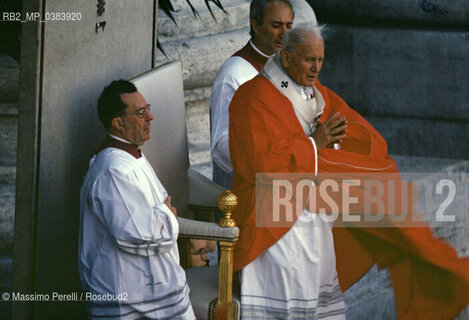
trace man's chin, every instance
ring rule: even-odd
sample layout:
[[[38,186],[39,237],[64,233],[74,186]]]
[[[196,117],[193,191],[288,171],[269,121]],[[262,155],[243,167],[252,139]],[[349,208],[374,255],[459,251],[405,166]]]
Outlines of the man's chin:
[[[303,85],[307,87],[314,87],[316,83],[317,78],[316,80],[316,78],[312,79],[306,79],[304,84]]]

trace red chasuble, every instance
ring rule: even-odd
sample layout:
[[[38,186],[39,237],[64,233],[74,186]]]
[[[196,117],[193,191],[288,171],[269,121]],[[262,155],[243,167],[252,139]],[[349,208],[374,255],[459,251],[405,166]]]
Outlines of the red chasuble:
[[[268,80],[261,76],[257,76],[240,87],[235,94],[229,108],[229,128],[230,153],[235,173],[232,190],[237,195],[239,203],[233,214],[240,229],[240,238],[234,252],[234,269],[238,270],[247,265],[277,241],[288,231],[290,227],[256,227],[259,217],[272,217],[272,205],[266,200],[260,207],[260,212],[256,212],[256,173],[309,173],[314,172],[316,163],[313,145],[302,129],[289,100]],[[375,262],[381,267],[388,267],[394,289],[398,319],[454,319],[469,302],[469,261],[457,258],[455,250],[433,236],[431,230],[424,222],[414,224],[419,228],[400,228],[398,224],[391,228],[334,228],[334,238],[337,261],[337,270],[342,290],[346,290],[363,276]],[[333,92],[318,82],[317,86],[326,103],[320,122],[324,122],[331,114],[338,112],[348,120],[347,136],[341,144],[341,150],[323,149],[318,151],[318,171],[324,173],[358,174],[363,173],[398,173],[394,160],[388,155],[386,142],[372,126]],[[263,199],[272,199],[265,194]]]

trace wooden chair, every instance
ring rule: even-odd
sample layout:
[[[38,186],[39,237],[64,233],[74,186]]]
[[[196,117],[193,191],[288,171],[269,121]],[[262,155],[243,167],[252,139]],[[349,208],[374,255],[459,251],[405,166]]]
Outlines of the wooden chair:
[[[239,230],[231,216],[231,211],[236,205],[237,199],[231,192],[222,188],[189,167],[188,148],[186,128],[182,71],[181,62],[175,61],[164,65],[131,79],[151,106],[151,111],[155,118],[152,122],[150,140],[146,142],[143,148],[143,152],[150,162],[159,178],[172,198],[172,203],[178,209],[179,233],[179,239],[196,239],[217,240],[220,245],[220,256],[219,267],[203,267],[186,269],[186,277],[191,290],[190,297],[196,316],[202,319],[239,319],[240,311],[239,298],[232,299],[233,281],[233,250],[239,235]],[[225,216],[218,224],[192,220],[193,216],[190,208],[200,211],[213,212],[218,206]],[[182,245],[181,261],[188,262],[187,248]]]

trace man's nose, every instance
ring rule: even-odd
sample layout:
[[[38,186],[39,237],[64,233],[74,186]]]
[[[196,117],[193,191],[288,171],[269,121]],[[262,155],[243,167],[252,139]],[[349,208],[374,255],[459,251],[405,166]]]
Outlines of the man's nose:
[[[318,72],[320,68],[320,65],[319,61],[314,61],[312,64],[311,69],[312,71],[317,72]]]
[[[150,121],[154,120],[154,117],[150,110],[146,110],[146,121]]]
[[[280,33],[278,33],[282,36],[289,31],[288,27],[285,23],[285,25],[282,25],[280,29]]]

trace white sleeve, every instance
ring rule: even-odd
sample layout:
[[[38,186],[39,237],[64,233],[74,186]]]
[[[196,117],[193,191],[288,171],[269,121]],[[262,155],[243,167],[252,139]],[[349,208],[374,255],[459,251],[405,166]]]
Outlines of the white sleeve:
[[[223,82],[213,87],[212,90],[210,100],[210,106],[212,117],[211,139],[212,143],[211,148],[211,155],[214,162],[224,171],[228,173],[233,173],[233,168],[231,162],[229,151],[229,114],[228,107],[238,86],[234,83],[230,81]]]
[[[217,75],[212,88],[210,99],[211,125],[211,155],[214,162],[225,172],[232,174],[233,170],[229,152],[229,106],[234,95],[239,86],[256,76],[259,72],[247,61],[240,57],[231,57],[223,64]]]
[[[311,141],[313,145],[314,149],[315,159],[314,158],[315,164],[315,176],[317,176],[318,172],[318,163],[317,148],[314,138],[310,137],[309,138]]]
[[[141,255],[151,255],[166,252],[173,246],[177,239],[178,229],[177,221],[168,207],[163,203],[153,205],[149,203],[143,189],[119,170],[110,169],[105,172],[94,184],[90,195],[93,211],[122,249],[126,249],[132,248],[133,253]],[[145,252],[152,249],[152,253]]]

